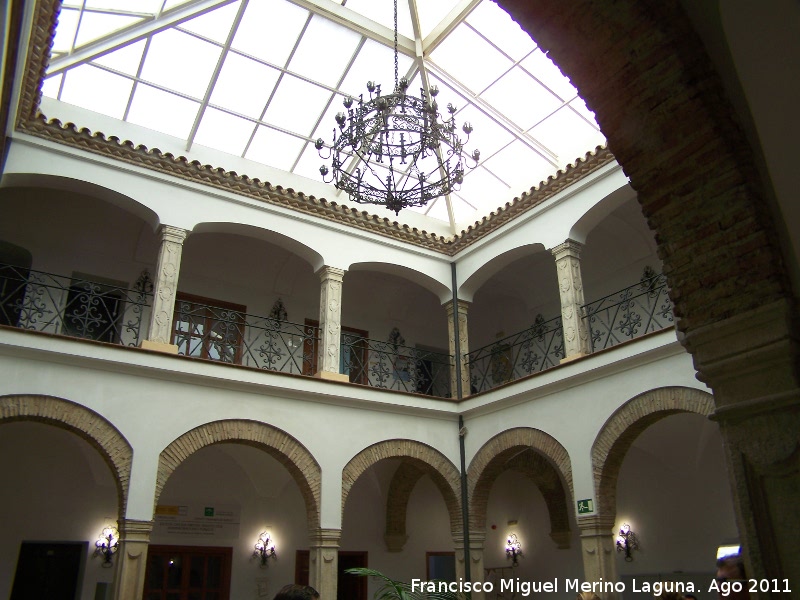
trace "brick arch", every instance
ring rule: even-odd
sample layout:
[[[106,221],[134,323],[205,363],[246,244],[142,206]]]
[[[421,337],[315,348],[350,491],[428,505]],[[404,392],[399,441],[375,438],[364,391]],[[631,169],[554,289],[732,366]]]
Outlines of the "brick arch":
[[[451,531],[455,534],[462,531],[460,492],[460,473],[452,462],[439,451],[426,444],[413,440],[399,439],[380,442],[366,448],[353,457],[343,469],[342,480],[342,515],[350,491],[357,480],[366,470],[383,460],[394,458],[401,459],[401,469],[408,469],[412,475],[418,471],[422,475],[429,475],[442,494],[450,519]],[[411,489],[408,489],[406,499],[407,504]],[[398,511],[397,505],[391,510]],[[419,481],[419,476],[413,482]]]
[[[567,74],[595,115],[613,153],[631,180],[651,229],[656,231],[658,250],[670,288],[679,330],[688,332],[791,296],[790,286],[779,246],[774,219],[765,199],[768,194],[755,166],[754,150],[744,135],[712,63],[678,0],[621,0],[613,2],[586,0],[497,0]]]
[[[676,387],[666,387],[646,392],[632,398],[615,411],[604,424],[593,444],[591,454],[595,492],[597,500],[597,510],[599,514],[613,517],[616,513],[616,493],[619,471],[625,456],[633,441],[649,426],[667,416],[680,413],[694,413],[708,417],[714,410],[713,397],[709,393],[692,388]]]
[[[252,446],[264,451],[283,465],[289,472],[299,487],[305,502],[309,529],[319,528],[320,522],[321,468],[310,452],[298,441],[287,433],[277,428],[261,422],[248,420],[223,420],[204,424],[184,434],[175,440],[160,453],[155,498],[155,506],[167,481],[178,466],[195,452],[207,446],[222,443],[238,443]]]
[[[555,438],[537,429],[520,427],[504,431],[487,441],[473,458],[468,469],[468,481],[470,505],[470,529],[485,531],[489,493],[498,476],[507,470],[515,470],[530,478],[540,490],[547,504],[551,525],[551,536],[559,547],[569,547],[569,511],[573,495],[571,464],[567,451]]]
[[[125,437],[106,419],[92,410],[68,400],[55,397],[39,395],[10,395],[0,397],[0,424],[17,421],[31,421],[45,423],[72,432],[86,441],[98,451],[110,469],[115,482],[118,500],[118,517],[120,521],[125,518],[133,454],[133,449]]]

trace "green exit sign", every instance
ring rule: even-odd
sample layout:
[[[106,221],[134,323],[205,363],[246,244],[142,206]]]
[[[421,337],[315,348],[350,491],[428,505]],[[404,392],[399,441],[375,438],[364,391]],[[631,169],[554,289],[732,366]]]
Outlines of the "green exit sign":
[[[593,499],[586,499],[577,501],[578,514],[586,514],[594,512]]]

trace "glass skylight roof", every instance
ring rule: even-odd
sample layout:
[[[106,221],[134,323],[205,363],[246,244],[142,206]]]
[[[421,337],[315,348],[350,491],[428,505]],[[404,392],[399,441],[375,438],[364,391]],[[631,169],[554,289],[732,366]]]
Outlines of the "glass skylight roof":
[[[64,0],[43,95],[185,140],[185,152],[188,157],[195,143],[319,181],[322,162],[312,142],[319,136],[329,143],[344,96],[366,94],[366,81],[374,80],[389,92],[394,84],[393,1],[385,0]],[[410,93],[417,94],[423,80],[440,87],[439,106],[456,105],[456,123],[471,122],[474,128],[466,150],[481,149],[481,165],[466,174],[462,190],[413,210],[450,223],[451,228],[477,220],[606,141],[578,92],[523,30],[491,0],[398,0],[399,74],[411,80]],[[331,186],[328,199],[353,205]],[[385,209],[364,207],[380,213]]]

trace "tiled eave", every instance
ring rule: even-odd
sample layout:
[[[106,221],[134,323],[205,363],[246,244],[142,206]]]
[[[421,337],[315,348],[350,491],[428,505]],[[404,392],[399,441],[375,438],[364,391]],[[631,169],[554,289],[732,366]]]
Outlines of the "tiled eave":
[[[312,196],[230,171],[164,152],[99,132],[93,132],[72,123],[62,123],[56,119],[48,120],[40,113],[41,86],[48,62],[54,34],[59,0],[38,0],[16,120],[16,130],[28,134],[180,178],[245,196],[255,200],[285,207],[452,256],[500,227],[550,198],[557,193],[615,159],[606,147],[600,146],[580,159],[452,237],[446,237],[415,228],[345,205]]]

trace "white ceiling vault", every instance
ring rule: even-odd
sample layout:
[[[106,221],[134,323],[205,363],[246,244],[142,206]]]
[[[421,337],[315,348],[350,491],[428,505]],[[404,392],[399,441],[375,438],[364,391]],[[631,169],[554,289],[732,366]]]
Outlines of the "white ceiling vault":
[[[187,154],[196,143],[318,181],[323,162],[313,144],[316,137],[332,142],[335,118],[345,96],[367,96],[366,83],[372,79],[389,92],[394,84],[393,0],[63,0],[51,59],[43,87],[43,95],[184,140]],[[455,105],[457,124],[469,121],[474,129],[466,150],[480,149],[481,163],[468,173],[460,190],[414,210],[449,223],[455,233],[457,223],[474,222],[606,141],[589,110],[567,78],[505,12],[490,0],[398,0],[399,73],[411,82],[410,92],[418,96],[422,81],[439,86],[439,106]],[[346,203],[332,186],[328,199]]]

